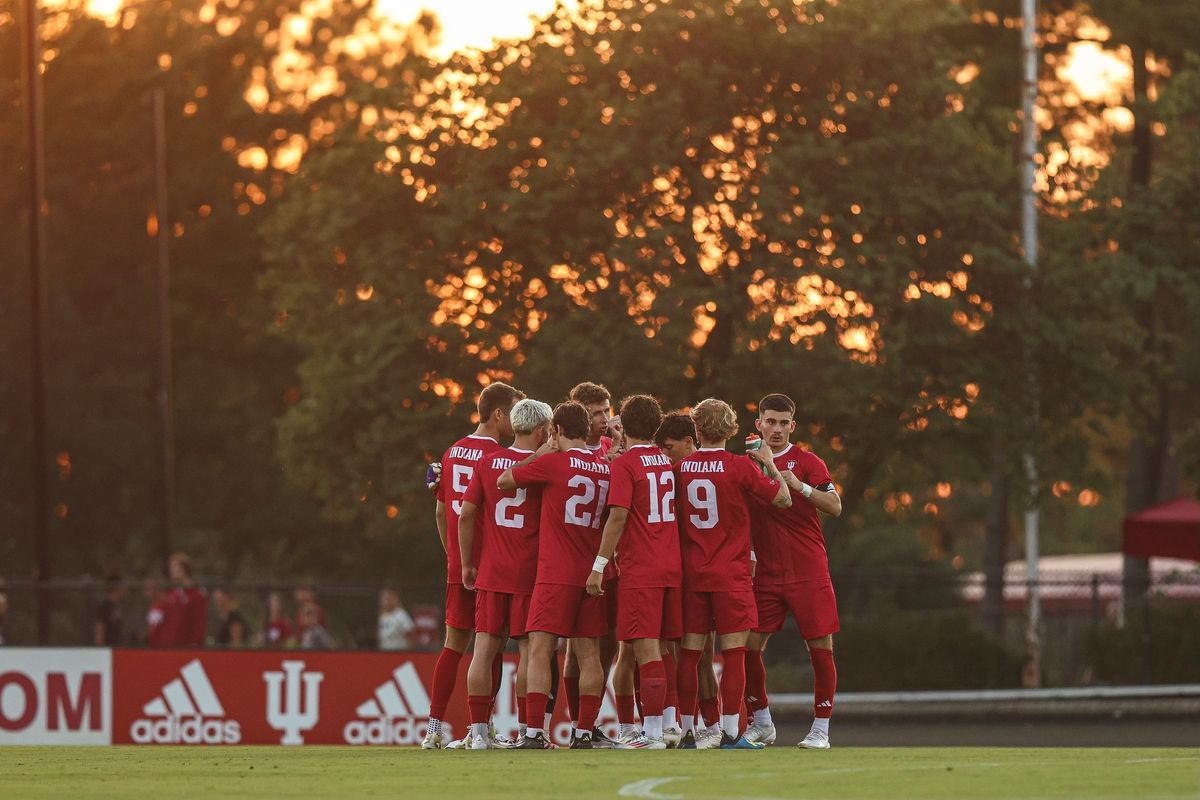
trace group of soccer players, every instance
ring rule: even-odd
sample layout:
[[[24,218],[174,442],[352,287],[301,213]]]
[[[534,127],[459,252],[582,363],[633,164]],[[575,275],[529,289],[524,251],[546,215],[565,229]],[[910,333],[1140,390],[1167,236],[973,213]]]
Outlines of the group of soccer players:
[[[550,749],[549,719],[559,692],[559,640],[567,641],[561,677],[573,726],[572,748],[655,749],[760,749],[777,739],[767,697],[762,651],[791,612],[806,642],[814,673],[814,723],[799,747],[826,750],[837,677],[831,642],[839,623],[818,512],[840,515],[842,505],[823,460],[791,442],[796,405],[784,394],[769,394],[758,403],[757,437],[740,456],[725,449],[737,432],[736,413],[721,399],[705,399],[687,413],[664,414],[657,400],[645,394],[627,397],[613,418],[609,391],[596,383],[581,383],[555,409],[503,383],[491,383],[480,392],[477,430],[453,444],[430,470],[428,485],[437,492],[437,525],[447,556],[446,642],[435,667],[426,747]],[[515,682],[521,735],[514,744],[495,736],[489,722],[499,684],[503,650],[508,638],[517,640],[520,656]],[[476,639],[467,679],[470,731],[455,744],[441,725],[472,630]],[[610,740],[595,724],[611,671],[620,732]],[[720,651],[723,666],[718,688],[712,666],[714,648]],[[741,726],[744,701],[749,725]]]

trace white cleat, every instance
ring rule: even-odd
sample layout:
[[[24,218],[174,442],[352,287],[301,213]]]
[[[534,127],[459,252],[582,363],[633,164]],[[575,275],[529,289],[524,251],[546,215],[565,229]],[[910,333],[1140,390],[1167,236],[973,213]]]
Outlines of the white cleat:
[[[682,729],[674,727],[672,728],[664,728],[662,739],[666,744],[668,748],[674,748],[678,747],[683,735]]]
[[[470,750],[484,750],[491,749],[491,743],[488,737],[469,734],[464,740],[464,745],[463,749]]]
[[[621,749],[625,750],[632,749],[661,750],[667,749],[667,745],[664,740],[651,738],[642,733],[632,738],[617,745],[614,749]]]
[[[489,749],[511,749],[515,743],[505,737],[498,734],[494,728],[490,728],[488,736],[486,740]]]
[[[450,735],[440,730],[429,730],[420,747],[427,750],[442,749],[451,744]]]
[[[811,730],[804,740],[798,743],[797,747],[804,749],[812,749],[817,750],[830,749],[830,743],[828,735],[820,731],[815,730]]]
[[[743,735],[747,741],[769,745],[775,743],[777,736],[777,732],[774,724],[770,724],[761,725],[756,723],[750,725],[745,731]]]
[[[696,736],[696,749],[719,749],[722,739],[721,731],[718,725],[700,731]]]

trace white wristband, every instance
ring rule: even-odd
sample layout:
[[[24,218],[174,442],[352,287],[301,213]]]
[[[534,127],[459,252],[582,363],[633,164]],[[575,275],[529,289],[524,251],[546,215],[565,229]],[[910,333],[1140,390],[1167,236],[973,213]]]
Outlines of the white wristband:
[[[603,573],[610,560],[597,554],[592,569],[593,572],[598,572]]]
[[[804,482],[801,482],[800,493],[806,498],[810,498],[813,492],[813,487]]]

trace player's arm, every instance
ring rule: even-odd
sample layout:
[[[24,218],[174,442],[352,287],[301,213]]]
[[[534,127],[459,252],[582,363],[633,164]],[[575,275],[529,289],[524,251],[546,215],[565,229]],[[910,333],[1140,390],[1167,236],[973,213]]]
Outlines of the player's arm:
[[[782,473],[789,486],[818,510],[831,516],[838,517],[842,511],[842,503],[833,483],[828,481],[816,486],[812,486],[796,477],[791,470]]]
[[[594,595],[603,594],[602,584],[605,567],[611,560],[623,533],[628,516],[629,509],[618,506],[609,506],[607,520],[604,526],[600,548],[587,581],[586,588],[589,594]]]
[[[765,455],[762,448],[748,451],[749,456],[760,464],[765,471],[768,477],[779,482],[779,489],[771,502],[773,506],[780,508],[789,508],[793,503],[789,485],[783,474],[777,468],[772,457]]]
[[[462,581],[464,588],[473,591],[478,568],[472,562],[475,522],[477,507],[474,503],[464,499],[459,517],[458,538],[460,557],[462,568]]]
[[[514,471],[530,464],[540,457],[557,449],[552,438],[546,442],[536,451],[520,462],[509,468],[501,475],[497,481],[497,487],[503,491],[510,491],[516,488],[520,485],[514,476]]]
[[[435,516],[439,537],[444,551],[448,553],[448,524],[447,519],[446,504],[443,500],[439,499],[436,504]]]

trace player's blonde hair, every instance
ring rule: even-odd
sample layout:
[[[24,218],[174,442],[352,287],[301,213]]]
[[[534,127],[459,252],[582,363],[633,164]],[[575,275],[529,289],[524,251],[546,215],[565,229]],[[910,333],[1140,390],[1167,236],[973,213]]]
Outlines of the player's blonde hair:
[[[553,412],[550,406],[546,403],[532,399],[523,399],[516,403],[510,411],[510,422],[515,433],[522,435],[531,433],[540,427],[544,427],[551,421]]]
[[[698,433],[701,438],[708,441],[728,440],[736,433],[738,428],[736,414],[729,404],[721,400],[713,398],[708,398],[697,404],[691,412]]]

